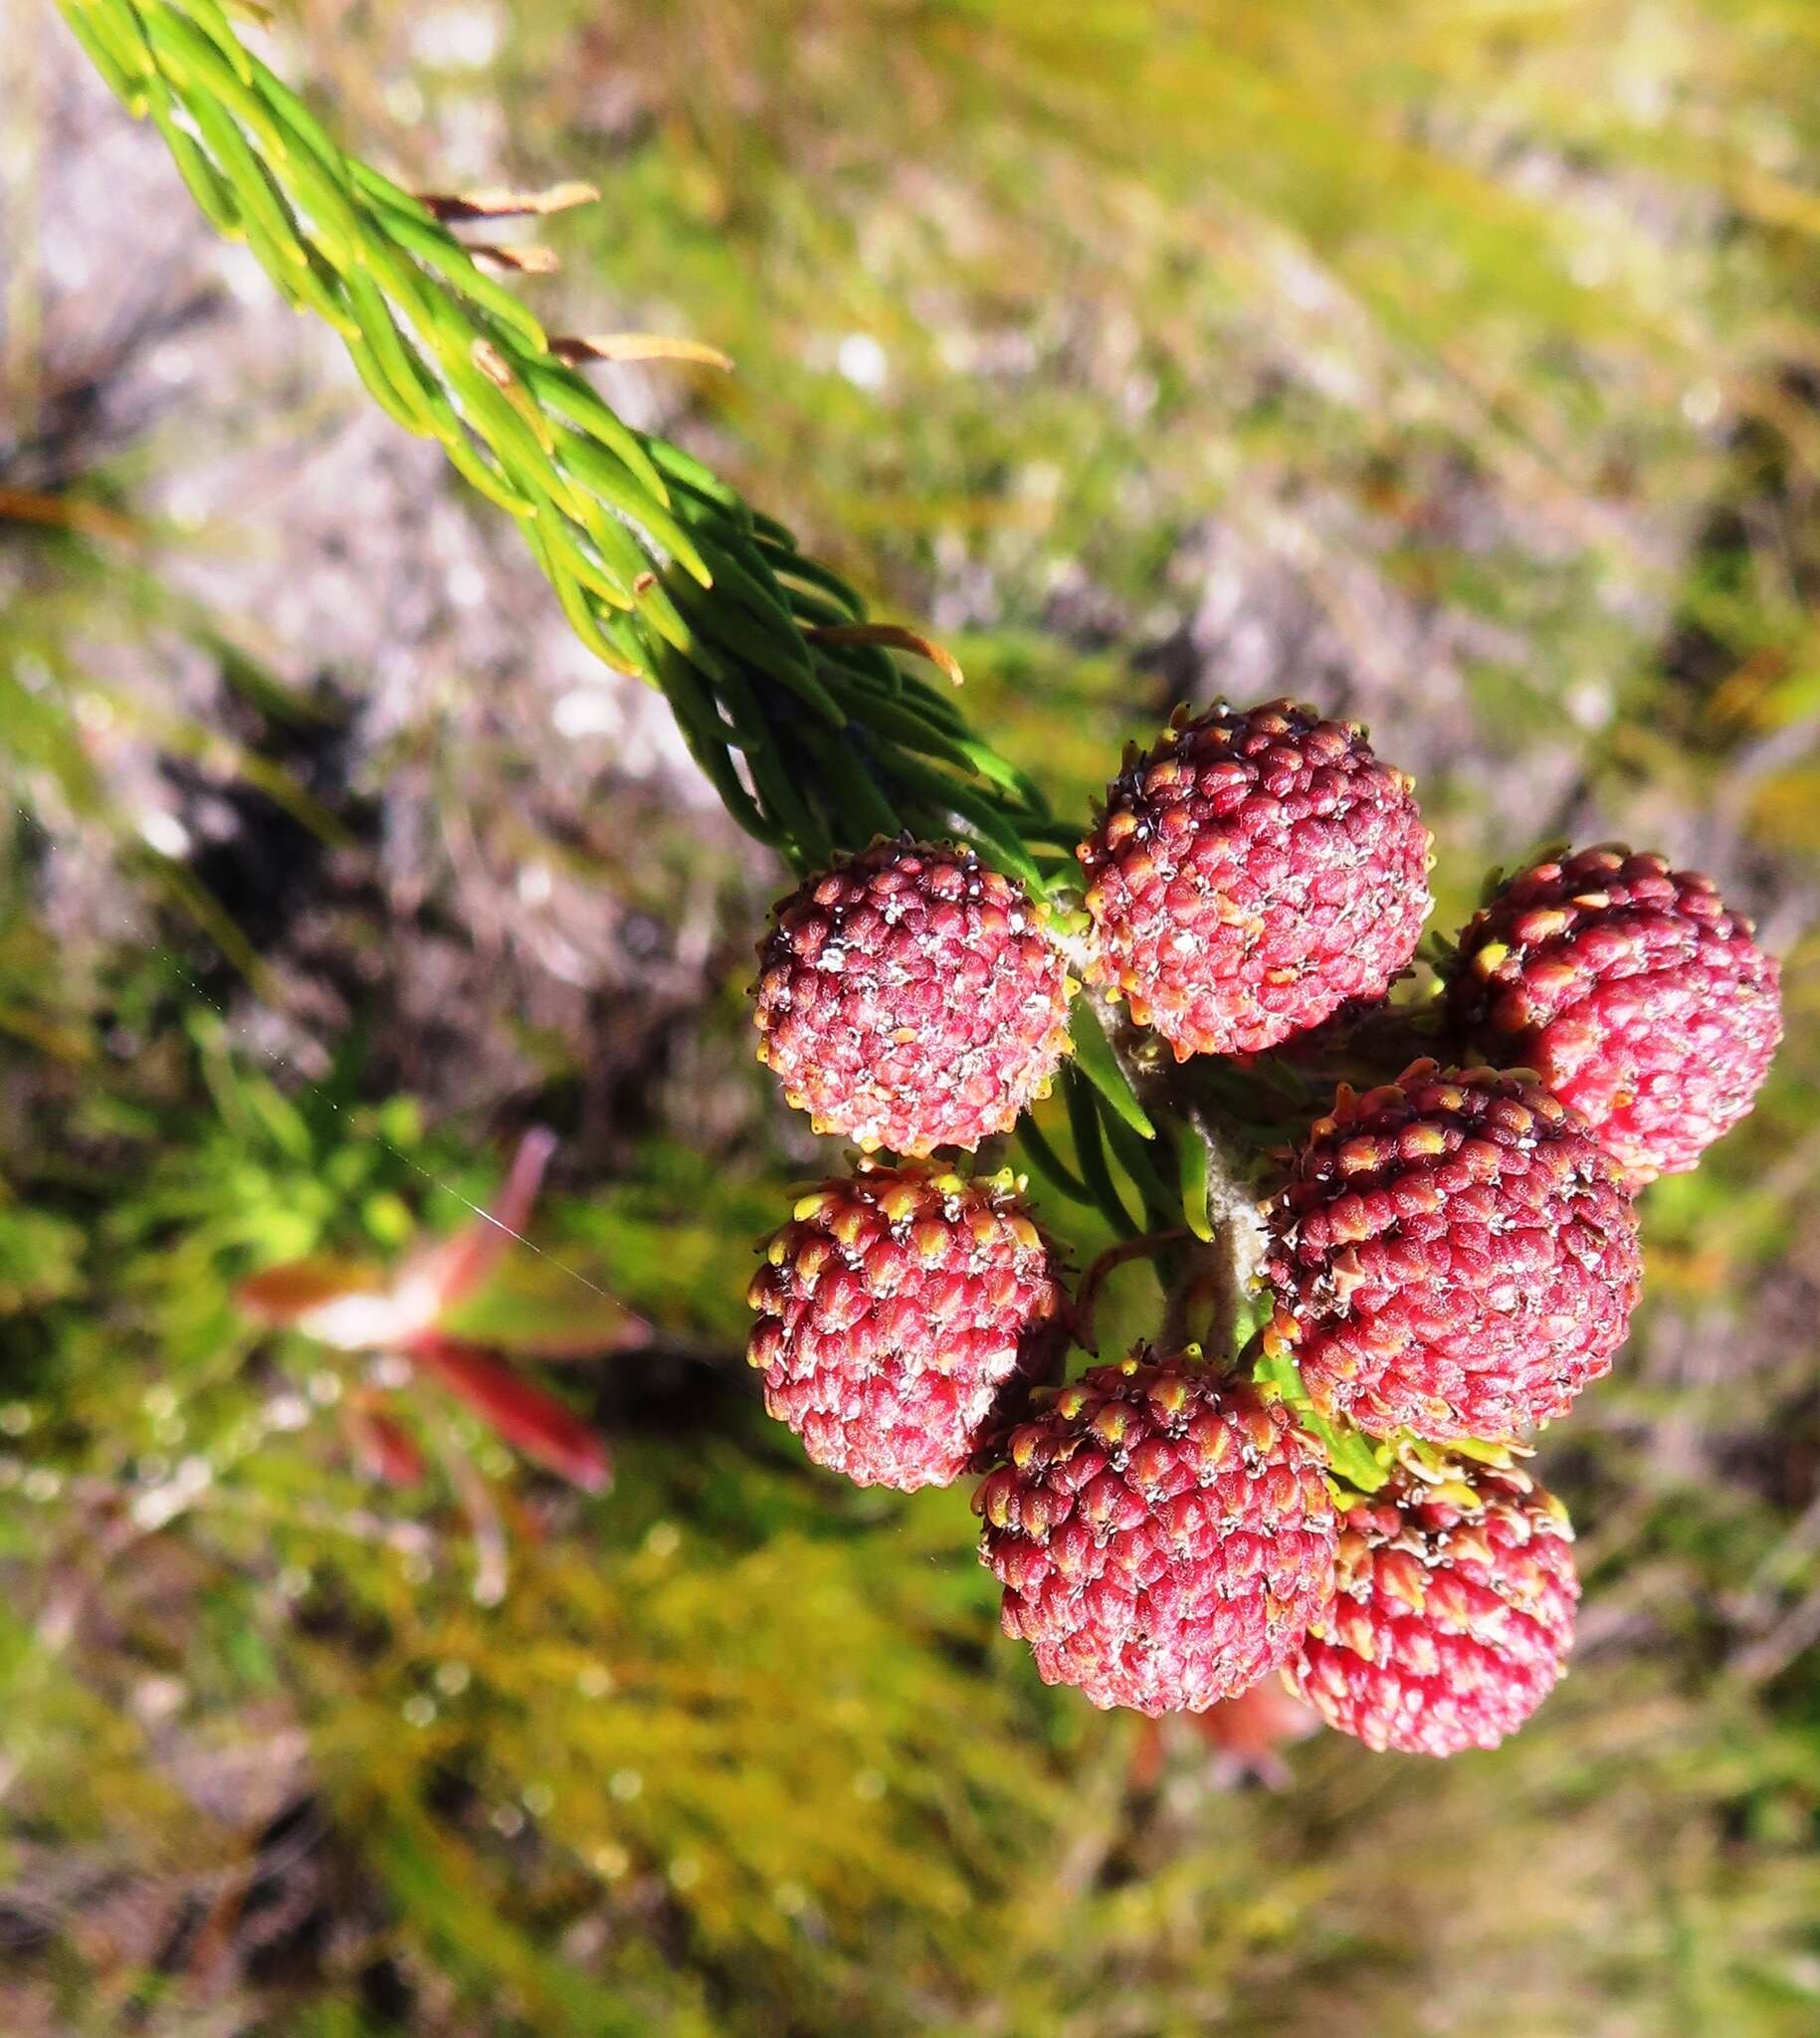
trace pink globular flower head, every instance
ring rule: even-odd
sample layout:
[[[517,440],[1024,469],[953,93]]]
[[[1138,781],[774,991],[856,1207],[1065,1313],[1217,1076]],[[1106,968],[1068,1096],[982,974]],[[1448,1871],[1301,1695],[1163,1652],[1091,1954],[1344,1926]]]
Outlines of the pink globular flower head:
[[[1219,1379],[1191,1354],[1154,1358],[1141,1348],[1121,1363],[1098,1366],[1040,1403],[1008,1439],[1004,1460],[977,1489],[973,1507],[983,1520],[981,1558],[1003,1585],[1002,1625],[1030,1643],[1042,1679],[1077,1686],[1096,1707],[1128,1707],[1148,1715],[1201,1710],[1244,1691],[1290,1658],[1330,1590],[1336,1525],[1317,1454],[1280,1405],[1268,1404],[1247,1384]]]
[[[1100,824],[1080,849],[1098,949],[1089,975],[1126,998],[1133,1019],[1162,1033],[1179,1057],[1267,1050],[1326,1019],[1350,1000],[1380,998],[1412,959],[1431,901],[1427,881],[1431,844],[1405,776],[1380,762],[1359,729],[1284,701],[1245,713],[1223,709],[1171,730],[1111,786]]]
[[[792,1220],[771,1238],[747,1299],[758,1314],[747,1356],[763,1374],[766,1408],[800,1437],[812,1460],[859,1483],[908,1491],[950,1484],[1017,1419],[1030,1384],[1048,1375],[1066,1343],[1062,1283],[1049,1250],[1007,1178],[966,1181],[953,1173],[912,1165],[900,1168],[864,1167],[852,1177],[832,1179],[797,1204]]]
[[[1663,1173],[1691,1170],[1706,1147],[1748,1114],[1782,1036],[1778,965],[1756,945],[1749,920],[1728,911],[1709,878],[1670,869],[1663,859],[1607,846],[1540,863],[1510,880],[1465,928],[1450,976],[1449,1007],[1457,1027],[1483,1051],[1535,1070],[1552,1091],[1584,1117],[1599,1141],[1640,1185]]]
[[[1565,1106],[1525,1075],[1480,1070],[1447,1072],[1423,1060],[1396,1081],[1356,1097],[1346,1088],[1293,1155],[1287,1183],[1270,1207],[1266,1273],[1277,1302],[1268,1341],[1293,1353],[1317,1408],[1381,1437],[1404,1425],[1425,1439],[1505,1441],[1565,1411],[1580,1390],[1608,1370],[1640,1289],[1641,1258],[1634,1202],[1617,1168]]]
[[[1066,1048],[1070,983],[1064,958],[1048,937],[1042,911],[1015,882],[986,866],[969,847],[883,841],[806,883],[778,907],[761,950],[754,1019],[761,1036],[759,1056],[780,1080],[789,1103],[809,1111],[818,1129],[838,1133],[864,1147],[922,1157],[940,1145],[974,1149],[986,1137],[1009,1128],[1032,1100],[1046,1093]]]
[[[1339,1538],[1336,1592],[1303,1643],[1290,1672],[1291,1683],[1329,1725],[1380,1751],[1388,1749],[1439,1756],[1496,1745],[1533,1715],[1560,1677],[1571,1647],[1579,1590],[1566,1512],[1519,1469],[1473,1466],[1469,1480],[1427,1484],[1399,1472],[1388,1487],[1347,1512]]]

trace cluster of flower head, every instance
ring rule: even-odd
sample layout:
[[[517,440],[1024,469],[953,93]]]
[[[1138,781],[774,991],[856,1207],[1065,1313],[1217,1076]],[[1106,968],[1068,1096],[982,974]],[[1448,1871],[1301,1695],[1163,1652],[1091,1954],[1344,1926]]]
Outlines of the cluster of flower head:
[[[1544,862],[1509,880],[1464,931],[1444,970],[1449,1063],[1424,1058],[1362,1095],[1344,1086],[1293,1152],[1265,1209],[1266,1359],[1301,1383],[1293,1398],[1189,1347],[1136,1352],[1058,1385],[1071,1320],[1062,1264],[1006,1174],[971,1176],[937,1150],[972,1152],[1048,1092],[1067,1051],[1075,973],[1185,1058],[1261,1055],[1383,1000],[1410,967],[1429,908],[1430,842],[1406,777],[1379,761],[1360,730],[1286,702],[1176,721],[1147,755],[1129,755],[1079,855],[1086,876],[1083,930],[1064,942],[1046,907],[963,845],[882,841],[807,882],[775,912],[755,989],[761,1056],[819,1128],[894,1154],[822,1184],[769,1242],[750,1296],[766,1404],[827,1468],[907,1492],[980,1471],[981,1557],[1002,1584],[1005,1630],[1029,1642],[1040,1674],[1107,1707],[1199,1712],[1277,1672],[1324,1721],[1373,1746],[1439,1754],[1496,1743],[1537,1707],[1565,1665],[1578,1592],[1565,1514],[1515,1462],[1524,1437],[1610,1368],[1641,1286],[1635,1192],[1658,1173],[1685,1169],[1751,1107],[1780,1035],[1777,969],[1707,880],[1614,848]],[[1311,1429],[1342,1424],[1381,1444],[1387,1482],[1370,1495],[1337,1490]]]

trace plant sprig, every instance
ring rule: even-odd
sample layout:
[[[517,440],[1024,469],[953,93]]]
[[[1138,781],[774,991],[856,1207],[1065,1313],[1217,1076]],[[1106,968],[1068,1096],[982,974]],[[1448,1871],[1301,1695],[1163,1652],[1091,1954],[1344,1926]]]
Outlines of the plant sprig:
[[[61,11],[98,70],[133,114],[154,121],[196,202],[218,232],[245,243],[289,302],[337,331],[367,392],[406,431],[437,441],[456,471],[514,519],[577,637],[602,661],[663,691],[691,750],[736,822],[801,873],[885,833],[967,835],[994,862],[1045,894],[1063,882],[1029,848],[1059,831],[1040,790],[972,730],[950,699],[895,662],[893,649],[924,658],[957,681],[959,671],[939,648],[900,626],[873,623],[858,592],[680,447],[627,426],[572,365],[590,349],[553,336],[443,223],[462,209],[426,202],[339,146],[299,97],[244,45],[218,0],[59,0]]]

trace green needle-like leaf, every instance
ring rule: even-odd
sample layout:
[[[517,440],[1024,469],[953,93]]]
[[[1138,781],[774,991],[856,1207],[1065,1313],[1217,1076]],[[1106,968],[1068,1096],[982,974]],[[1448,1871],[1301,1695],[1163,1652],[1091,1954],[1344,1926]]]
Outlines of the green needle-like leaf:
[[[1075,1047],[1074,1065],[1107,1101],[1124,1123],[1146,1140],[1155,1138],[1155,1129],[1112,1051],[1096,1011],[1086,996],[1076,1000],[1071,1013],[1071,1026]]]

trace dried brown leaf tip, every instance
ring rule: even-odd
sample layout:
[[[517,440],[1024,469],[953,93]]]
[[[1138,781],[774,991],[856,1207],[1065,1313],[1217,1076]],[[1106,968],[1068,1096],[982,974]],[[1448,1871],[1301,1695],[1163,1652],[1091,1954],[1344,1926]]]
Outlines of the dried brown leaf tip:
[[[495,345],[486,339],[476,339],[471,349],[471,356],[475,363],[498,387],[508,390],[515,386],[515,378],[509,365]]]
[[[486,187],[463,193],[418,192],[417,197],[439,220],[447,224],[518,217],[543,217],[594,202],[600,197],[596,186],[573,179],[539,190],[518,190],[506,187]]]
[[[704,365],[730,372],[734,364],[730,356],[710,344],[690,339],[646,332],[627,332],[602,334],[553,336],[549,343],[550,353],[573,366],[594,362],[672,361]]]
[[[901,625],[873,623],[865,624],[811,626],[804,634],[813,642],[838,645],[869,645],[908,651],[933,664],[957,687],[964,683],[964,674],[958,661],[950,651],[930,638]]]
[[[546,275],[555,273],[561,266],[556,250],[541,244],[524,244],[517,246],[478,243],[469,245],[469,252],[475,259],[514,273],[526,275]]]

